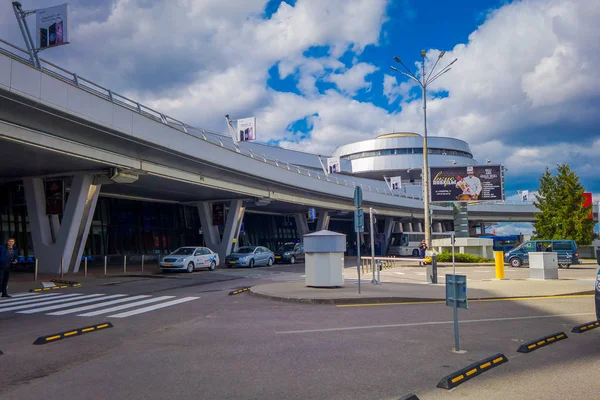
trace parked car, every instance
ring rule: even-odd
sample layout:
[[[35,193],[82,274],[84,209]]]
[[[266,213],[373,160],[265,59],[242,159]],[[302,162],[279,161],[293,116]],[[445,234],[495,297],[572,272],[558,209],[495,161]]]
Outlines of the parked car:
[[[302,243],[295,243],[291,242],[283,244],[274,254],[276,263],[288,263],[293,264],[297,261],[304,261],[305,257],[304,248]]]
[[[190,273],[200,268],[206,268],[211,271],[213,271],[219,263],[219,256],[210,249],[205,247],[181,247],[176,250],[161,260],[159,265],[163,272],[177,270],[190,272]]]
[[[577,246],[573,240],[530,240],[532,241],[527,241],[505,254],[505,261],[514,267],[520,267],[524,264],[529,264],[529,252],[557,252],[558,264],[560,268],[568,268],[573,264],[579,264]]]
[[[225,263],[229,269],[234,266],[246,266],[250,268],[261,265],[272,266],[276,257],[273,252],[265,247],[259,246],[245,246],[240,248],[234,253],[227,256]]]

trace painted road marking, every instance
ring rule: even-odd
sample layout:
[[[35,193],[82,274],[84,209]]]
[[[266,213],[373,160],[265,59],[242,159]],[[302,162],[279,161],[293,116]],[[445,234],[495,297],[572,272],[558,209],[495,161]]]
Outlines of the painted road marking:
[[[54,296],[54,298],[58,298],[64,296],[70,296],[68,295],[61,295],[58,293],[50,293],[46,294],[35,294],[35,298],[27,297],[14,298],[6,300],[1,300],[0,303],[0,307],[6,306],[7,305],[24,304],[27,302],[34,302],[39,301],[40,298],[46,298],[52,296]]]
[[[287,331],[274,332],[277,334],[293,334],[316,333],[346,331],[391,328],[423,326],[446,325],[455,323],[452,321],[436,321],[434,322],[424,322],[400,324],[376,325],[345,327],[321,329]],[[535,316],[513,317],[486,319],[472,320],[464,320],[458,322],[461,324],[473,323],[492,322],[512,321],[521,320],[540,319],[551,318],[568,317],[594,315],[596,313],[577,313],[573,314],[562,314]]]
[[[54,304],[58,303],[62,303],[66,302],[71,301],[73,296],[77,296],[77,298],[85,298],[91,296],[83,296],[80,294],[73,294],[67,296],[70,298],[64,298],[57,300],[52,299],[51,301],[43,302],[37,302],[30,304],[21,305],[12,307],[4,307],[0,309],[0,313],[10,311],[21,310],[40,305]],[[93,296],[102,296],[100,295],[90,295]]]
[[[93,309],[102,308],[111,305],[118,304],[150,297],[152,297],[148,295],[137,295],[139,296],[134,296],[116,300],[105,302],[99,304],[95,304],[66,310],[49,313],[46,315],[56,316],[70,314]]]
[[[183,298],[159,304],[146,307],[139,309],[126,312],[118,314],[110,315],[109,314],[108,318],[123,318],[144,313],[158,309],[163,308],[182,303],[194,300],[199,299],[199,297],[185,297]]]
[[[83,314],[78,314],[78,316],[84,316],[86,317],[100,315],[122,310],[123,309],[132,308],[141,305],[157,302],[168,299],[174,298],[176,296],[162,296],[158,297],[145,300],[110,308]]]
[[[117,294],[115,295],[103,296],[86,300],[72,299],[76,301],[70,303],[64,304],[55,305],[27,310],[17,312],[17,313],[28,314],[32,314],[41,312],[50,311],[58,309],[67,308],[78,305],[87,304],[94,302],[103,301],[108,299],[122,297],[127,295],[123,294]]]
[[[530,301],[545,300],[566,299],[589,298],[595,296],[592,294],[586,294],[582,295],[564,295],[550,296],[528,297],[499,298],[495,299],[469,299],[469,302],[490,302],[513,301]],[[445,300],[435,300],[433,301],[419,301],[401,302],[379,303],[353,304],[339,304],[335,306],[339,308],[348,307],[365,307],[388,306],[398,305],[441,304],[445,304]]]

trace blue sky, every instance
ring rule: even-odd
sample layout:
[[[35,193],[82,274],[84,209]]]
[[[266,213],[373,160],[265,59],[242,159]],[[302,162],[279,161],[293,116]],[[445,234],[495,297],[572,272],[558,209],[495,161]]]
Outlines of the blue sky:
[[[567,161],[580,176],[585,186],[600,202],[600,181],[597,177],[597,160],[600,149],[600,67],[600,0],[534,0],[512,1],[486,0],[289,0],[200,0],[178,1],[144,0],[72,0],[71,45],[42,52],[42,56],[103,85],[196,126],[226,132],[223,115],[227,113],[235,117],[257,116],[260,141],[327,155],[341,144],[370,138],[394,130],[422,132],[421,91],[389,69],[395,54],[415,70],[423,48],[432,60],[444,49],[446,63],[457,57],[459,62],[432,87],[428,103],[429,134],[459,138],[468,141],[476,159],[507,165],[506,188],[509,199],[516,199],[518,189],[536,190],[543,169]],[[0,6],[0,30],[3,39],[23,44],[8,1]],[[45,0],[23,1],[26,9],[56,4]]]

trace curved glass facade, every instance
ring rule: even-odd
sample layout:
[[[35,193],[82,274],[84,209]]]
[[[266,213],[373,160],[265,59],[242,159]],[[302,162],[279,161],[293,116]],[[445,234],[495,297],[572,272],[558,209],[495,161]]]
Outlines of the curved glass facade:
[[[418,148],[402,148],[379,150],[361,152],[348,155],[343,157],[350,160],[354,160],[363,158],[380,156],[387,155],[417,154],[423,154],[423,148],[422,147]],[[474,158],[472,154],[468,152],[457,150],[434,148],[428,148],[428,154],[434,154],[454,156],[459,156],[469,158]]]

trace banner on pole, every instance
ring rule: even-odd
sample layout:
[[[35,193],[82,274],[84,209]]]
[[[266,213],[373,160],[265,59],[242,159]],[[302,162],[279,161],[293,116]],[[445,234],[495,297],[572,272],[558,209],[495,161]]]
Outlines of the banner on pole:
[[[245,118],[237,120],[237,129],[239,137],[238,138],[240,142],[245,141],[249,141],[256,140],[256,117],[251,117],[249,118]]]
[[[38,9],[36,11],[36,43],[39,50],[66,44],[70,42],[70,34],[69,17],[70,9],[69,4],[63,4],[61,5]]]

